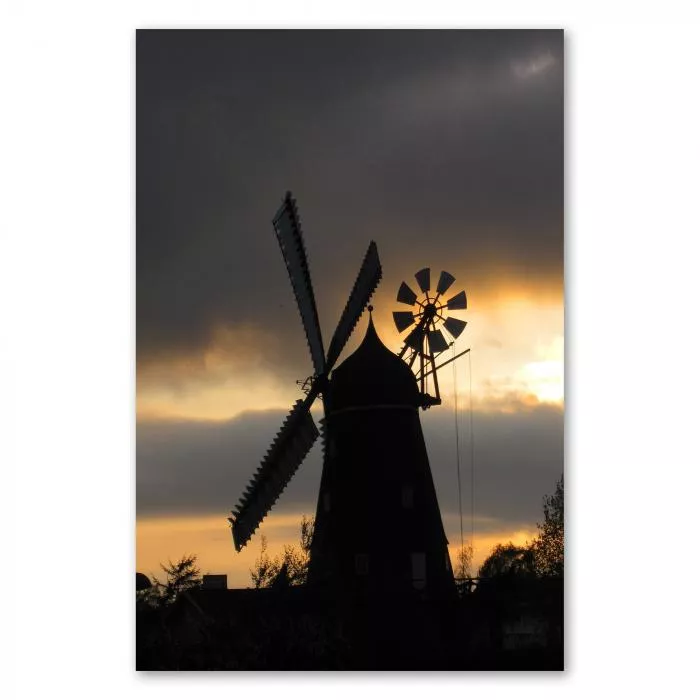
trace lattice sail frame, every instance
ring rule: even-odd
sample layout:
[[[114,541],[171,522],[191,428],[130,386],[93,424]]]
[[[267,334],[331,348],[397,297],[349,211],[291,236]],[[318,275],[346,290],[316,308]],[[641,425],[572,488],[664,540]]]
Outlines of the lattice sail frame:
[[[261,463],[229,518],[235,548],[239,552],[250,539],[298,469],[320,434],[310,414],[310,408],[325,386],[327,378],[382,277],[382,270],[375,241],[371,241],[365,255],[354,285],[330,343],[327,357],[324,350],[301,225],[295,198],[288,192],[273,220],[273,225],[288,272],[304,329],[312,360],[314,373],[310,380],[305,399],[297,401],[291,410]]]

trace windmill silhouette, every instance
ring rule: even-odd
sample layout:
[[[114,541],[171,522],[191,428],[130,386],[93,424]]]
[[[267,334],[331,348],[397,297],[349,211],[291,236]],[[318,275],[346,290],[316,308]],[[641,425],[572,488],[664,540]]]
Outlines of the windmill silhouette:
[[[326,355],[324,351],[296,202],[288,192],[273,224],[292,283],[312,357],[314,373],[305,383],[306,397],[295,404],[230,518],[236,550],[240,550],[248,541],[304,459],[319,434],[308,410],[320,393],[323,401],[323,463],[308,576],[308,585],[382,593],[390,592],[440,596],[454,592],[454,579],[418,411],[439,402],[439,397],[426,394],[426,377],[436,375],[435,355],[444,350],[436,334],[440,319],[455,338],[467,323],[456,319],[446,322],[441,308],[461,308],[462,293],[450,307],[429,294],[429,270],[424,276],[426,299],[411,320],[416,326],[403,350],[398,355],[382,344],[370,315],[364,338],[355,352],[336,368],[339,356],[383,274],[375,242],[371,242]],[[438,296],[455,280],[442,274]],[[418,375],[410,366],[419,358]],[[401,359],[411,349],[408,363]]]

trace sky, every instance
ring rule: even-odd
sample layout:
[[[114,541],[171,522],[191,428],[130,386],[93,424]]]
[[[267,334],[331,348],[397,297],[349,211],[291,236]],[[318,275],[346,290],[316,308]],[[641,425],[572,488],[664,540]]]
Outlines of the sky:
[[[453,314],[469,322],[455,349],[471,351],[439,374],[443,405],[420,413],[443,519],[453,553],[460,544],[456,457],[459,453],[465,536],[474,538],[476,566],[497,542],[524,542],[535,534],[544,494],[551,493],[563,469],[564,328],[563,211],[563,33],[555,31],[141,31],[136,40],[136,356],[137,364],[136,493],[137,569],[157,574],[159,563],[195,552],[203,572],[229,573],[229,586],[249,585],[248,569],[259,553],[261,532],[268,537],[272,554],[296,539],[301,513],[314,514],[320,473],[320,444],[313,450],[256,535],[241,553],[235,553],[226,519],[294,401],[302,395],[296,383],[313,372],[295,300],[270,221],[288,189],[297,197],[324,342],[330,340],[370,240],[376,240],[384,276],[373,298],[375,324],[384,344],[398,352],[402,344],[391,317],[399,284],[425,266],[455,275],[454,291],[466,290],[468,310]],[[339,362],[356,348],[368,323],[365,313]]]

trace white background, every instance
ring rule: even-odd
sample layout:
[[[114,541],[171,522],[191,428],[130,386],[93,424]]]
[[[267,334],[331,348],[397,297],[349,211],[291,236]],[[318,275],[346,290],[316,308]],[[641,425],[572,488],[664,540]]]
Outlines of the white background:
[[[693,695],[698,630],[696,524],[698,489],[697,419],[699,394],[697,344],[700,124],[697,15],[690,2],[579,3],[579,11],[561,2],[458,3],[422,2],[379,3],[374,0],[330,10],[331,2],[250,4],[245,9],[228,2],[5,2],[0,19],[0,171],[0,361],[3,540],[12,544],[4,551],[2,661],[11,667],[9,697],[146,698],[262,692],[293,699],[324,693],[345,698],[373,690],[423,697],[428,693],[488,693],[490,698],[617,697],[628,693],[683,698]],[[336,26],[389,27],[563,27],[566,31],[567,549],[566,673],[560,674],[422,674],[411,678],[394,674],[135,674],[133,638],[134,203],[133,199],[134,29],[160,26],[205,27]]]

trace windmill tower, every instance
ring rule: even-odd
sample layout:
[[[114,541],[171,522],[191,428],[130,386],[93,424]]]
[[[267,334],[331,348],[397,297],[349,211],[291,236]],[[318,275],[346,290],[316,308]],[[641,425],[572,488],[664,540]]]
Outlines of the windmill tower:
[[[332,373],[326,395],[326,450],[317,509],[309,575],[310,583],[331,582],[337,587],[369,590],[381,594],[397,594],[421,591],[424,596],[441,597],[451,592],[455,583],[418,411],[440,403],[436,357],[450,346],[442,334],[442,326],[456,339],[467,323],[446,314],[446,309],[466,308],[466,296],[463,291],[445,303],[439,299],[455,279],[443,271],[436,294],[430,294],[430,270],[426,268],[415,275],[426,298],[421,300],[402,282],[397,299],[416,306],[416,312],[398,312],[394,314],[399,331],[412,327],[398,356],[382,343],[370,318],[365,337],[357,350]],[[433,396],[425,392],[429,379],[437,395]]]
[[[439,329],[440,322],[455,338],[467,323],[444,317],[444,308],[462,308],[460,299],[442,304],[439,299],[455,278],[443,272],[437,296],[429,294],[429,270],[423,270],[419,281],[427,299],[418,303],[414,312],[408,325],[406,316],[399,316],[399,331],[414,326],[401,353],[395,354],[381,342],[370,316],[364,339],[356,351],[331,373],[338,357],[380,279],[381,269],[375,243],[371,243],[328,351],[325,357],[295,201],[288,195],[273,222],[294,289],[311,352],[315,373],[306,383],[308,395],[295,405],[230,519],[236,550],[244,546],[283,490],[319,434],[308,409],[321,392],[324,409],[324,455],[309,573],[309,584],[338,590],[397,595],[404,594],[441,597],[454,591],[453,574],[418,411],[440,402],[438,391],[435,397],[425,391],[430,377],[437,391],[435,356],[449,347]],[[407,285],[402,284],[398,300],[408,304]]]

